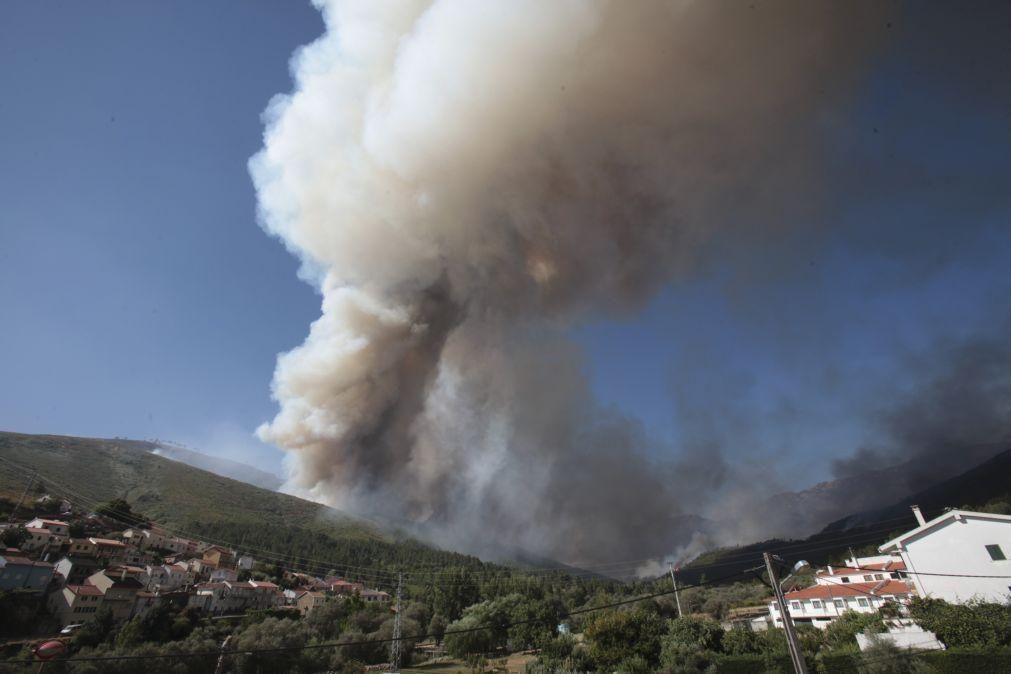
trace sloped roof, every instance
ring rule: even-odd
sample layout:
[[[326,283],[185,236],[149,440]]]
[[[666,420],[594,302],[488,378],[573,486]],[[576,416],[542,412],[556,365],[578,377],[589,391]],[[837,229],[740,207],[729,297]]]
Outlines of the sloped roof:
[[[80,585],[67,585],[66,589],[79,596],[101,596],[103,593],[100,588],[89,584],[84,584]]]
[[[862,583],[816,585],[786,593],[784,597],[788,600],[822,599],[841,598],[855,596],[874,596],[879,597],[887,595],[911,594],[915,591],[902,581],[888,580],[884,581]]]
[[[104,546],[121,547],[125,548],[126,544],[120,541],[112,540],[113,539],[97,538],[92,537],[88,539],[95,545]]]
[[[906,570],[905,562],[895,561],[894,562],[876,563],[864,565],[859,568],[849,567],[833,567],[830,574],[828,571],[818,571],[817,576],[838,576],[857,575],[881,571],[893,572]]]
[[[1002,522],[1011,524],[1011,515],[1003,515],[962,510],[949,510],[941,515],[887,542],[878,548],[879,552],[894,552],[910,540],[937,530],[951,521],[957,521],[967,519],[981,519]]]

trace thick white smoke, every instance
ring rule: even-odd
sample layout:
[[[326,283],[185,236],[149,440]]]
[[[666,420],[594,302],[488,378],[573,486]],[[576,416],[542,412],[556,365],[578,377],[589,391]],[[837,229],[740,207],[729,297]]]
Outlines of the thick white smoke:
[[[579,354],[565,339],[568,327],[587,312],[632,308],[664,284],[703,265],[709,251],[739,237],[774,236],[808,212],[817,189],[817,135],[830,107],[849,91],[882,24],[878,3],[661,1],[488,1],[368,2],[319,2],[328,31],[294,57],[295,92],[270,103],[264,149],[251,162],[263,225],[304,261],[303,272],[323,293],[322,311],[304,344],[279,358],[272,389],[281,411],[259,430],[262,438],[292,451],[292,485],[342,508],[425,523],[473,550],[493,539],[578,561],[665,553],[693,533],[683,505],[693,511],[743,470],[714,461],[657,462],[636,424],[599,408],[591,398]]]

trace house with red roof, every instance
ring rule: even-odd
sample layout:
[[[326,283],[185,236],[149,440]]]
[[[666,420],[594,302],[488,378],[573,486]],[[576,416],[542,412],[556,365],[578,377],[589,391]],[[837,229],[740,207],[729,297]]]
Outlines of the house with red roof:
[[[785,593],[790,616],[795,624],[808,624],[823,629],[844,613],[851,611],[859,613],[875,613],[888,602],[901,607],[908,605],[917,590],[906,580],[905,565],[901,559],[891,555],[848,559],[842,567],[830,566],[815,573],[815,585]],[[774,600],[769,600],[770,619],[775,627],[783,627],[783,619]]]
[[[103,603],[104,594],[100,587],[89,584],[82,584],[78,585],[68,585],[49,596],[48,605],[50,612],[58,618],[61,626],[88,621]]]

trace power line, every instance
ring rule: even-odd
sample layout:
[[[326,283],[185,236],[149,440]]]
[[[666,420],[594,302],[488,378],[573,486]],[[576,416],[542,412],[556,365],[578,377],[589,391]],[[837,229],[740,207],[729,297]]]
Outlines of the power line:
[[[220,657],[222,653],[226,655],[250,655],[289,652],[358,646],[386,644],[396,641],[421,641],[439,636],[432,633],[429,634],[402,636],[398,638],[375,639],[353,642],[334,642],[260,649],[243,649],[185,652],[145,655],[101,656],[88,656],[53,659],[49,662],[77,662],[147,660],[177,658],[208,657]],[[672,594],[674,590],[667,590],[596,606],[562,612],[556,617],[563,619],[628,605]],[[468,628],[444,631],[443,636],[470,633],[492,629],[506,629],[517,626],[544,622],[540,617],[496,625],[487,624]],[[708,581],[685,586],[680,589],[688,589],[716,584],[744,574],[744,571]],[[14,659],[0,660],[1,664],[25,662]]]
[[[657,557],[614,562],[576,568],[568,565],[530,569],[516,569],[526,575],[557,574],[588,578],[616,572],[620,568],[632,569],[650,563],[656,563]],[[338,566],[361,576],[372,574],[373,580],[382,580],[391,584],[396,578],[396,571],[364,567],[302,557],[294,557],[263,548],[246,545],[245,549],[272,560],[289,563],[293,560],[305,561],[321,566]],[[776,546],[772,549],[779,554],[789,554],[802,548],[821,549],[831,549],[835,544],[821,545],[824,540],[843,540],[855,542],[873,537],[877,531],[892,531],[892,527],[879,527],[872,530],[861,530],[828,538],[822,537],[815,541],[802,541]],[[237,547],[233,542],[159,525],[162,530],[180,537],[202,540],[212,543]],[[720,563],[715,564],[685,567],[685,571],[695,571],[706,568],[726,567],[732,565],[729,560],[737,558],[757,557],[757,552],[740,551],[720,558]],[[66,493],[86,502],[85,506],[90,508],[101,501],[86,497],[47,477],[47,481],[59,487]],[[462,565],[472,575],[498,576],[502,571],[487,568],[487,563],[477,560],[482,567],[478,570]],[[432,577],[443,575],[454,575],[453,572],[442,571],[423,574]],[[30,470],[11,461],[0,457],[4,461],[26,473]],[[906,521],[907,516],[875,523],[879,525],[891,521]],[[130,517],[129,513],[109,511],[122,517]],[[610,575],[600,580],[620,580]],[[411,565],[416,570],[427,565]],[[431,564],[438,569],[442,565]],[[516,567],[502,567],[512,569]]]

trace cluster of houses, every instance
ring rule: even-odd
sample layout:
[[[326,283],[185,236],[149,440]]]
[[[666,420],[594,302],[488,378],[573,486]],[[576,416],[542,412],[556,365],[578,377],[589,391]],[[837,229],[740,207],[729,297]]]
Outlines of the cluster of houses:
[[[846,612],[876,613],[888,605],[894,617],[888,621],[889,637],[897,646],[940,647],[933,636],[915,626],[908,617],[907,607],[915,596],[943,599],[954,604],[977,600],[1006,604],[1011,598],[1011,516],[952,509],[928,522],[916,505],[911,507],[918,526],[880,546],[876,556],[848,558],[842,566],[830,566],[815,572],[813,585],[784,593],[789,617],[795,625],[807,624],[823,630]],[[773,626],[783,627],[784,619],[774,598],[765,605],[731,611],[726,627],[760,630]]]
[[[69,523],[55,519],[37,518],[23,524],[28,536],[19,548],[0,550],[0,591],[21,591],[44,597],[49,610],[63,626],[85,622],[102,607],[109,608],[115,621],[124,621],[142,614],[160,602],[171,602],[181,608],[197,609],[209,615],[235,615],[248,611],[287,607],[306,615],[328,602],[356,597],[365,602],[389,602],[390,595],[337,577],[322,579],[299,573],[286,574],[298,589],[284,591],[274,582],[248,579],[256,561],[249,555],[240,555],[225,547],[179,537],[157,527],[128,529],[116,538],[71,537]]]

